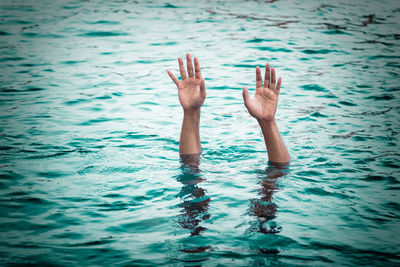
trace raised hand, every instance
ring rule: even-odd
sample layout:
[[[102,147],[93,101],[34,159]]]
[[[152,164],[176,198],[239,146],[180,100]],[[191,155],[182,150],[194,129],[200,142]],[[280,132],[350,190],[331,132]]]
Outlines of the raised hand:
[[[206,93],[204,81],[201,75],[200,65],[198,59],[194,57],[194,64],[195,68],[194,70],[190,54],[186,54],[187,64],[187,74],[185,70],[182,58],[178,58],[180,72],[182,81],[180,81],[168,70],[168,74],[178,87],[178,94],[181,105],[184,111],[179,146],[179,151],[183,163],[188,162],[188,158],[192,162],[198,164],[201,150],[201,146],[199,130],[200,120],[200,109],[204,102],[206,97]]]
[[[182,58],[178,58],[180,73],[182,81],[180,81],[173,75],[171,71],[167,71],[172,80],[174,81],[178,88],[178,94],[180,103],[184,110],[198,110],[203,104],[205,100],[206,96],[206,91],[205,87],[204,80],[201,75],[199,60],[195,56],[194,61],[194,65],[195,69],[193,71],[193,66],[191,57],[189,53],[186,54],[187,64],[187,73],[186,73],[183,62]]]
[[[257,119],[262,131],[268,154],[269,161],[272,163],[287,164],[290,160],[290,156],[282,139],[275,120],[275,116],[281,83],[281,79],[280,77],[276,83],[276,77],[274,68],[271,68],[267,62],[265,72],[264,85],[262,84],[262,80],[260,68],[256,66],[256,92],[253,99],[250,98],[247,87],[243,87],[243,96],[245,105],[251,115]]]
[[[270,67],[267,62],[265,73],[264,85],[262,84],[262,80],[260,68],[257,65],[256,70],[256,91],[255,95],[253,99],[251,99],[247,87],[243,87],[243,96],[245,105],[250,115],[259,120],[270,121],[274,120],[277,107],[279,93],[282,79],[280,77],[276,83],[275,69]]]

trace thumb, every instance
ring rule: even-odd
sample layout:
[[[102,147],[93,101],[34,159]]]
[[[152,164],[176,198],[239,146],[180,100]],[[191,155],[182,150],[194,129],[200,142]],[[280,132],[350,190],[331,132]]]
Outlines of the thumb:
[[[205,84],[205,80],[206,79],[202,78],[200,84],[200,91],[205,97],[206,93]]]
[[[200,84],[200,90],[205,90],[205,80],[206,79],[202,78]]]
[[[243,87],[243,97],[245,106],[247,107],[248,104],[250,100],[250,96],[248,90],[248,88],[247,87]]]

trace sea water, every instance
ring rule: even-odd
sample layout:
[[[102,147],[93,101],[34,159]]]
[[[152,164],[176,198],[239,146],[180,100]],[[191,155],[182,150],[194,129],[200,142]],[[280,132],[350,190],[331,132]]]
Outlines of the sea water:
[[[398,1],[313,1],[309,0],[257,1],[101,1],[27,1],[1,0],[0,5],[0,257],[0,265],[125,266],[150,265],[188,266],[315,265],[398,265],[400,260],[399,189],[399,112],[400,8]],[[178,148],[182,113],[175,86],[166,73],[167,68],[179,76],[177,58],[188,52],[199,58],[206,81],[207,98],[201,110],[201,127],[202,156],[199,169],[190,169],[180,163]],[[290,166],[277,168],[269,164],[261,132],[255,119],[248,114],[242,100],[242,86],[248,86],[254,95],[256,65],[264,68],[268,61],[283,79],[276,120],[292,159]]]

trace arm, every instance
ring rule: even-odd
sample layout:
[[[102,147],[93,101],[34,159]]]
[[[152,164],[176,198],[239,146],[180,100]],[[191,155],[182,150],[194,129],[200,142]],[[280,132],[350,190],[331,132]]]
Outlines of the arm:
[[[280,89],[282,79],[280,77],[276,83],[275,69],[270,67],[267,63],[265,74],[264,87],[262,81],[261,72],[259,67],[256,68],[256,92],[253,99],[250,98],[247,87],[243,87],[243,96],[245,105],[251,116],[257,119],[262,131],[268,154],[269,161],[273,163],[288,163],[290,160],[290,156],[283,142],[276,122],[275,117]]]
[[[204,102],[206,97],[206,93],[204,80],[201,76],[200,64],[197,58],[194,58],[194,63],[195,71],[193,68],[192,60],[190,54],[186,54],[187,64],[187,75],[185,70],[183,60],[178,58],[180,73],[182,81],[179,81],[168,69],[168,74],[175,83],[178,88],[178,96],[184,113],[181,131],[179,147],[179,152],[182,159],[187,158],[194,158],[200,154],[201,148],[199,131],[200,113],[200,109]]]

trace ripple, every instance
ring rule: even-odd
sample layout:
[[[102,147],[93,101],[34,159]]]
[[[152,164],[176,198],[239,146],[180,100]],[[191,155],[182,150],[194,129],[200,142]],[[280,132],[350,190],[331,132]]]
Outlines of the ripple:
[[[77,36],[88,37],[112,37],[119,36],[130,35],[128,34],[123,32],[119,32],[101,31],[91,31],[93,32],[82,33],[84,34],[80,34]]]
[[[0,62],[16,61],[26,60],[24,59],[26,58],[20,57],[1,57],[0,60]]]
[[[285,48],[280,47],[282,48],[265,47],[251,47],[262,51],[277,52],[283,52],[287,53],[289,52],[293,52],[293,50]]]
[[[106,238],[106,239],[97,240],[93,241],[90,241],[82,243],[78,243],[69,245],[71,247],[79,247],[96,246],[109,244],[114,242],[116,240],[114,240],[110,238]]]
[[[99,118],[87,120],[87,121],[80,123],[79,124],[79,125],[84,126],[90,126],[96,124],[108,122],[115,121],[122,121],[125,119],[121,118],[113,118],[99,117]]]
[[[177,45],[178,43],[179,42],[170,41],[172,42],[157,43],[152,43],[149,45],[154,46],[168,46]]]
[[[303,88],[305,90],[310,91],[325,92],[329,91],[326,88],[321,86],[322,85],[314,84],[309,84],[305,85],[302,85],[301,88]]]
[[[280,41],[282,40],[276,39],[266,39],[258,38],[254,38],[250,40],[245,41],[247,42],[245,43],[255,43],[270,42]]]
[[[307,177],[320,176],[324,174],[318,171],[312,170],[308,170],[310,171],[303,171],[294,173],[298,176],[305,177]]]
[[[134,139],[142,139],[158,137],[158,135],[152,134],[143,134],[139,132],[128,132],[127,134],[123,136],[123,138]]]
[[[395,185],[399,183],[398,178],[395,177],[390,175],[382,174],[384,175],[370,174],[363,178],[363,180],[370,182],[380,182],[384,181],[390,184],[391,184]]]
[[[337,34],[342,35],[352,35],[352,34],[342,30],[338,29],[333,29],[335,30],[323,31],[324,34],[333,35]]]
[[[306,54],[328,54],[334,52],[338,52],[337,50],[325,49],[304,49],[306,50],[302,50],[300,51]]]
[[[138,233],[149,233],[155,231],[162,231],[162,230],[165,225],[165,224],[169,222],[169,217],[153,217],[155,218],[141,220],[129,223],[125,223],[120,225],[120,226],[108,229],[114,232],[119,232]]]
[[[319,112],[313,112],[315,113],[311,113],[310,116],[320,118],[325,118],[330,117]]]
[[[99,211],[117,211],[126,210],[130,208],[132,206],[127,203],[126,203],[119,201],[115,201],[117,202],[110,203],[98,204],[97,207],[99,207]]]
[[[61,64],[72,65],[83,63],[88,62],[85,60],[68,60],[70,61],[65,61],[61,62]]]
[[[338,105],[339,104],[346,106],[357,106],[357,104],[347,101],[338,101]]]
[[[109,25],[119,25],[122,23],[118,21],[102,20],[97,20],[99,21],[89,22],[85,22],[88,24],[100,24],[104,25],[102,24]]]
[[[313,187],[315,188],[306,188],[305,191],[307,194],[311,194],[315,195],[322,196],[336,197],[342,199],[349,199],[349,197],[348,195],[334,192],[330,192],[322,188],[318,187]]]
[[[64,104],[70,106],[74,105],[79,104],[87,103],[93,101],[90,99],[85,99],[79,98],[81,99],[71,100],[64,102]]]
[[[382,101],[383,99],[383,101],[392,100],[396,98],[392,95],[388,94],[381,94],[383,95],[370,96],[365,99],[370,99],[378,101]]]

